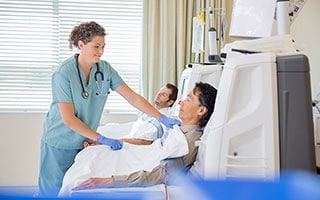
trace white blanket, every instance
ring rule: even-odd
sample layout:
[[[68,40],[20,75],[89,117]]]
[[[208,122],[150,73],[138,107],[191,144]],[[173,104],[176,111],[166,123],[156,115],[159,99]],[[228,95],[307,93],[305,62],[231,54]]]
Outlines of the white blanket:
[[[128,175],[133,172],[141,170],[151,171],[155,167],[159,165],[161,160],[166,158],[179,157],[188,153],[188,145],[185,136],[177,125],[173,129],[169,129],[167,137],[161,146],[161,139],[157,139],[150,145],[136,145],[125,143],[122,149],[117,151],[112,151],[109,147],[104,145],[90,146],[81,151],[75,158],[75,162],[66,173],[64,178],[62,187],[59,193],[59,196],[70,196],[73,188],[77,186],[84,181],[91,177],[109,177],[113,175]]]

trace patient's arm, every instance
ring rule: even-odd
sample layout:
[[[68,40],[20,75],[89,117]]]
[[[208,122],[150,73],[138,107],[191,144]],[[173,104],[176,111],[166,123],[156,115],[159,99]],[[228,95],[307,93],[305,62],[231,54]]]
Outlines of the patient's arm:
[[[152,144],[153,141],[146,140],[142,139],[128,138],[121,138],[120,140],[123,142],[125,142],[138,145],[148,145]]]
[[[101,145],[102,144],[96,141],[87,141],[83,142],[84,149],[85,148],[89,146]]]
[[[148,145],[152,144],[153,141],[146,140],[142,139],[126,138],[122,138],[118,140],[120,140],[120,141],[129,143],[137,145]],[[89,146],[101,145],[102,144],[96,141],[86,141],[82,143],[85,148]]]
[[[83,182],[81,184],[71,190],[82,190],[86,189],[101,188],[108,187],[114,185],[114,179],[113,177],[103,178],[98,178],[94,177],[96,178],[90,178]]]
[[[134,172],[129,175],[121,175],[109,177],[100,178],[94,177],[92,177],[81,183],[77,186],[72,189],[73,190],[80,190],[98,188],[104,188],[114,186],[150,186],[159,184],[167,182],[166,178],[168,174],[167,173],[165,168],[161,166],[157,166],[151,171],[147,171],[143,170]]]

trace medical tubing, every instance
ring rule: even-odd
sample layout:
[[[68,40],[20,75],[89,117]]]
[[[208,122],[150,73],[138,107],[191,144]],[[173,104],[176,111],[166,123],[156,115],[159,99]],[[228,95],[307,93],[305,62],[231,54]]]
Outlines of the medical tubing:
[[[320,110],[318,106],[316,104],[315,107],[318,111],[320,115]]]
[[[168,177],[168,172],[166,168],[165,167],[161,167],[163,168],[165,172],[165,177],[164,175],[163,181],[165,192],[165,200],[168,200],[168,187],[167,189],[168,185],[167,187]]]
[[[316,108],[320,115],[320,110],[318,106],[316,105],[320,102],[318,100],[314,100],[313,102],[312,100],[312,106]]]
[[[82,80],[79,67],[78,60],[79,54],[75,54],[75,57],[77,65],[77,70],[80,82],[82,88],[82,92],[81,94],[84,99],[86,99],[88,96],[88,94],[85,90]]]
[[[145,121],[151,124],[155,127],[156,127],[157,131],[157,138],[161,138],[164,133],[163,129],[161,125],[162,124],[157,124],[153,122],[153,118],[148,118],[150,119],[146,119]]]

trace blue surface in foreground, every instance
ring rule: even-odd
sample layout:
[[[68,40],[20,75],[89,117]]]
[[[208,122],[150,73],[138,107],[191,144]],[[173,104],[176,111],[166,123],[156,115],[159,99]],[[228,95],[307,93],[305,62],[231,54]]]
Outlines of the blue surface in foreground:
[[[280,181],[266,181],[250,179],[238,180],[192,180],[181,177],[179,181],[182,188],[183,193],[179,195],[179,199],[173,199],[176,200],[196,199],[203,200],[209,199],[220,200],[224,200],[228,199],[237,200],[257,200],[255,199],[264,200],[276,199],[287,200],[299,200],[303,199],[312,200],[320,200],[320,179],[319,175],[312,174],[304,172],[291,172],[289,173],[282,173]],[[97,199],[134,200],[157,199],[152,197],[148,191],[148,196],[141,192],[132,192],[100,193],[96,195],[92,194],[89,196],[85,196],[70,198],[44,198],[19,195],[19,192],[12,194],[6,193],[6,191],[0,190],[0,199],[16,200],[25,199],[45,199],[49,200],[57,199],[61,200],[68,199]]]

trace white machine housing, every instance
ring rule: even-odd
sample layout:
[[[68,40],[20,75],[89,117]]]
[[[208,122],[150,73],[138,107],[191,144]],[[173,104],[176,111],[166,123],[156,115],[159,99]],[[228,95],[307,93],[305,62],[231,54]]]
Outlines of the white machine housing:
[[[316,172],[314,141],[314,135],[311,106],[311,91],[308,58],[300,53],[273,53],[246,54],[230,53],[223,68],[220,80],[216,99],[214,112],[205,128],[199,144],[199,150],[194,164],[191,169],[191,173],[195,174],[207,179],[240,179],[245,178],[278,179],[280,172],[288,170],[304,170],[312,173]]]
[[[213,115],[204,130],[204,133],[199,144],[199,152],[195,163],[191,171],[205,178],[247,178],[249,177],[267,179],[274,179],[279,172],[279,149],[278,116],[277,93],[276,66],[275,55],[270,53],[253,55],[229,56],[224,66],[216,99],[215,109]]]
[[[185,99],[188,94],[194,87],[196,82],[203,81],[201,82],[206,82],[210,84],[216,88],[218,88],[222,71],[222,65],[220,64],[201,64],[198,63],[194,64],[190,64],[186,65],[186,69],[183,71],[180,79],[178,89],[179,87],[177,99],[175,103],[172,107],[172,110],[171,115],[175,117],[177,117],[179,112],[180,106],[180,102]]]

